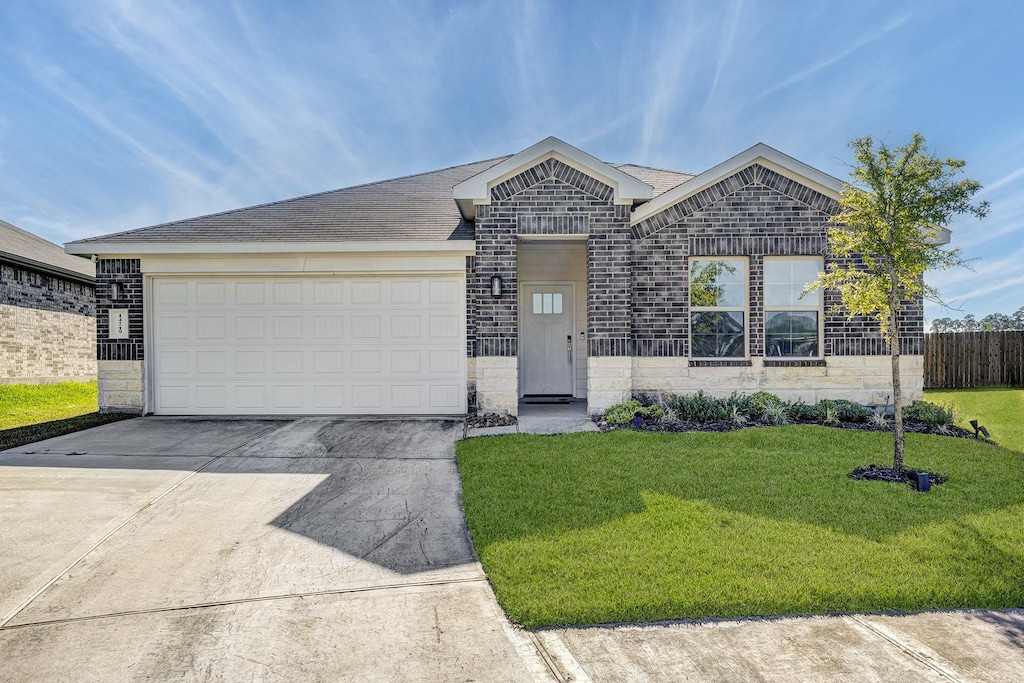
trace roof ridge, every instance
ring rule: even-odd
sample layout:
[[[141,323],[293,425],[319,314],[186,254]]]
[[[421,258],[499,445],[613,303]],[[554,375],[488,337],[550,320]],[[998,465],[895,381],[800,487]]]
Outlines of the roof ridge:
[[[682,175],[688,175],[695,176],[699,174],[690,172],[651,166],[633,163],[617,163],[605,162],[614,167],[619,168],[626,166],[631,166],[639,168],[643,168],[670,173]]]
[[[248,206],[205,214],[111,233],[101,236],[104,238],[124,235],[150,229],[172,226],[176,224],[229,215],[245,211],[273,206],[317,197],[339,192],[359,189],[381,184],[404,180],[450,171],[455,169],[489,162],[493,161],[497,163],[512,155],[505,155],[498,157],[453,165],[448,167],[369,182],[340,188],[336,188],[283,199],[260,203]],[[87,238],[79,241],[90,241],[96,238]]]

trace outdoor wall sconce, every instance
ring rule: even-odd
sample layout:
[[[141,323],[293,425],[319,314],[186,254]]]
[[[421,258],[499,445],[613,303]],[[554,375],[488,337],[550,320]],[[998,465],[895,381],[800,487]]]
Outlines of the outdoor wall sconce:
[[[990,435],[988,431],[984,426],[980,426],[977,419],[970,421],[970,425],[974,430],[976,438],[980,431],[986,438],[990,438]]]
[[[111,282],[110,289],[110,301],[119,301],[123,298],[124,292],[124,287],[123,282],[115,281]]]
[[[501,298],[503,291],[503,281],[502,277],[498,275],[494,275],[491,279],[491,294],[492,298]]]

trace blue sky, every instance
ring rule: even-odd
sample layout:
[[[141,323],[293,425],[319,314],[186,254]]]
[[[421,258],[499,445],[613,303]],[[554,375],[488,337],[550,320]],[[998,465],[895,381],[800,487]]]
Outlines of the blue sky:
[[[552,134],[602,159],[700,172],[761,141],[845,181],[852,158],[847,141],[868,133],[898,145],[922,131],[934,153],[966,159],[968,175],[980,181],[993,210],[987,219],[954,222],[954,240],[976,268],[932,275],[930,281],[967,313],[1013,312],[1024,299],[1024,2],[881,1],[555,2],[195,2],[23,2],[8,0],[0,4],[0,217],[55,243],[518,152]],[[927,318],[960,314],[929,306]]]

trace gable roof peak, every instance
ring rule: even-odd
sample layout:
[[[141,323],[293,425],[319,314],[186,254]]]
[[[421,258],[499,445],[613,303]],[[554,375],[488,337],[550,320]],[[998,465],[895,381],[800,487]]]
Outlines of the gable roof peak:
[[[704,190],[754,164],[758,164],[789,178],[833,199],[838,199],[843,185],[842,181],[777,150],[761,141],[746,150],[702,173],[688,181],[660,195],[653,200],[636,208],[633,212],[631,223],[637,225],[664,210]]]
[[[453,190],[453,196],[464,218],[471,221],[476,217],[476,206],[490,204],[490,190],[496,185],[546,160],[554,158],[602,182],[612,188],[615,203],[628,205],[652,199],[654,192],[651,186],[620,170],[553,136],[550,136],[455,186]]]

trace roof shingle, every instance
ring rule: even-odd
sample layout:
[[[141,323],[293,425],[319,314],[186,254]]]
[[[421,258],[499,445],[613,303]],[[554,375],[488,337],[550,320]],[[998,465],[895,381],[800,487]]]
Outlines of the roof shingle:
[[[0,260],[6,256],[8,260],[27,266],[36,266],[38,270],[58,275],[70,275],[78,279],[83,276],[91,282],[95,277],[95,266],[89,259],[66,254],[61,247],[0,219]]]
[[[474,225],[463,219],[453,198],[454,186],[505,160],[507,156],[425,173],[387,180],[147,227],[79,240],[72,244],[105,243],[304,242],[413,241],[473,240]],[[694,177],[690,174],[625,164],[616,168],[654,187],[655,196]]]

